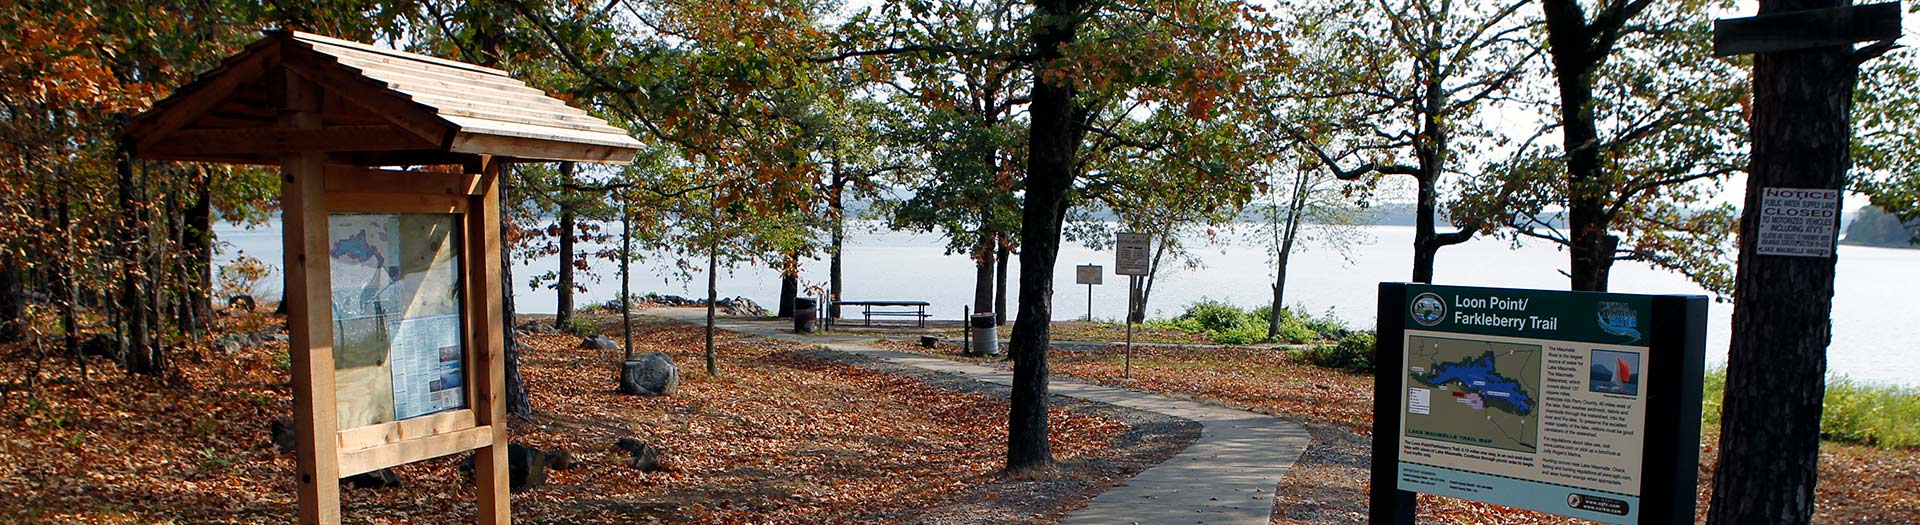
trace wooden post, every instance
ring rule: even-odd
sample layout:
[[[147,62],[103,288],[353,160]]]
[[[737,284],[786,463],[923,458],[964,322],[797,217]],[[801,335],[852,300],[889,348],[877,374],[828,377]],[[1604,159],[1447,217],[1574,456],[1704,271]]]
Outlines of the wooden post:
[[[338,433],[328,250],[327,209],[325,205],[324,153],[307,151],[282,156],[281,201],[283,205],[285,293],[294,396],[297,455],[297,510],[299,523],[314,525],[340,524]],[[321,126],[320,102],[323,96],[316,84],[289,73],[284,77],[284,101],[279,118],[282,127],[313,130]]]
[[[468,166],[469,171],[481,176],[479,195],[472,196],[465,219],[467,236],[465,264],[466,315],[472,343],[469,371],[473,378],[472,403],[477,425],[491,428],[491,445],[475,451],[475,487],[477,502],[476,523],[505,525],[510,522],[506,406],[505,401],[503,292],[500,287],[502,258],[499,193],[502,162],[496,158],[484,155],[477,165]]]

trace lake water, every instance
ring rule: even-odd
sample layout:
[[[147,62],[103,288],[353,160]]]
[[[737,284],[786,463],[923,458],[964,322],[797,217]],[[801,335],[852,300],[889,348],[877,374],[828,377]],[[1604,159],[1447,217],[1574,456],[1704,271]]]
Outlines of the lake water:
[[[1920,250],[1840,246],[1829,370],[1860,380],[1920,386],[1920,338],[1915,338],[1915,300],[1920,297]],[[965,254],[944,255],[944,241],[938,235],[853,229],[844,255],[846,300],[922,300],[932,303],[931,310],[941,318],[957,319],[971,300],[974,269]],[[1331,312],[1358,328],[1373,324],[1378,281],[1404,281],[1410,276],[1412,227],[1374,226],[1365,229],[1370,239],[1353,247],[1351,261],[1317,245],[1295,254],[1290,266],[1286,302],[1317,312]],[[1210,245],[1199,239],[1190,241],[1204,267],[1162,274],[1150,301],[1151,317],[1176,316],[1187,304],[1207,297],[1250,307],[1268,302],[1272,277],[1264,247],[1244,243]],[[1435,282],[1459,285],[1552,289],[1565,289],[1566,254],[1550,244],[1534,243],[1514,248],[1505,240],[1482,238],[1439,251]],[[1126,279],[1111,274],[1114,254],[1073,244],[1061,248],[1055,279],[1054,318],[1073,319],[1087,315],[1088,287],[1073,284],[1076,264],[1100,264],[1107,270],[1106,285],[1092,287],[1092,316],[1103,319],[1120,319],[1125,308]],[[635,266],[633,291],[705,297],[704,257],[695,261],[690,281],[678,276],[676,260],[666,254],[649,254]],[[1637,263],[1621,262],[1612,271],[1612,292],[1659,294],[1707,294],[1682,276]],[[219,258],[223,263],[241,250],[278,268],[281,256],[279,223],[249,229],[227,226],[215,229],[226,246]],[[777,272],[756,265],[721,271],[719,293],[722,297],[743,296],[770,307],[777,297],[780,283]],[[527,278],[554,270],[558,258],[545,257],[516,264],[516,307],[519,313],[552,313],[556,303],[554,291],[526,289]],[[579,278],[588,290],[575,297],[576,306],[601,302],[618,297],[617,265],[597,260],[592,272]],[[1732,304],[1715,302],[1709,306],[1708,352],[1710,364],[1725,363]],[[802,286],[825,285],[828,264],[817,260],[802,264]],[[1011,266],[1009,307],[1017,303],[1017,259]],[[278,296],[278,276],[266,295]],[[597,250],[598,246],[583,242],[580,250]],[[610,224],[604,231],[617,232],[619,224]]]

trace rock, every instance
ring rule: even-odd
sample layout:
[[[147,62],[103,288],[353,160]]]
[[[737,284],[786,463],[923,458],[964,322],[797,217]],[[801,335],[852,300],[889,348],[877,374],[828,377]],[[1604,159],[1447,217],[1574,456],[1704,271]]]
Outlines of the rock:
[[[245,345],[234,339],[230,336],[225,336],[216,340],[213,344],[214,347],[229,355],[237,354],[243,350]]]
[[[290,417],[274,419],[270,425],[270,436],[271,444],[282,454],[294,452],[297,448],[294,421]]]
[[[663,306],[671,307],[692,305],[702,303],[689,299],[674,295],[662,295],[649,293],[649,294],[641,298],[644,302],[649,302]]]
[[[576,465],[570,453],[564,450],[556,450],[547,452],[546,463],[549,468],[554,470],[563,471],[574,468]]]
[[[279,343],[287,343],[291,340],[288,335],[280,333],[276,333],[269,337],[270,340]]]
[[[119,338],[108,334],[100,334],[88,339],[81,344],[81,353],[86,356],[99,356],[119,360]]]
[[[508,457],[510,489],[514,492],[522,492],[543,485],[546,479],[547,452],[512,442],[509,446]]]
[[[615,350],[620,348],[619,344],[604,335],[593,335],[583,340],[580,346],[581,348],[595,350]]]
[[[649,473],[661,470],[659,451],[655,447],[643,443],[631,437],[623,437],[616,441],[615,446],[628,452],[631,458],[628,465],[643,472]]]
[[[624,362],[622,367],[620,391],[625,394],[649,396],[667,396],[676,393],[679,380],[679,375],[677,369],[667,354],[659,351],[636,355],[630,360]]]
[[[341,481],[353,487],[377,489],[384,488],[399,488],[404,484],[391,469],[383,469],[375,471],[359,474],[345,478]]]
[[[550,334],[558,332],[552,325],[536,321],[528,321],[517,326],[516,329],[522,332],[537,334]]]
[[[937,347],[940,341],[940,337],[930,336],[919,336],[919,344],[924,348],[932,349]]]
[[[736,297],[729,299],[719,299],[715,304],[724,315],[743,317],[765,317],[769,315],[769,311],[749,299],[742,297]]]

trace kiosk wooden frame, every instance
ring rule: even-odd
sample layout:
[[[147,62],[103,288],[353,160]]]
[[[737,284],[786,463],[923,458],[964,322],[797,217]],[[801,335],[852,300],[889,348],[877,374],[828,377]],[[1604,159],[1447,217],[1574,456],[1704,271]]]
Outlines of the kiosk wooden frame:
[[[474,450],[478,523],[510,522],[504,384],[500,185],[507,163],[548,161],[630,163],[640,145],[625,132],[494,69],[304,33],[274,30],[132,120],[118,138],[134,158],[280,166],[281,174],[289,344],[294,388],[299,524],[339,524],[339,478],[435,457]],[[329,212],[437,213],[457,215],[460,307],[466,408],[346,429],[338,428],[328,222]]]

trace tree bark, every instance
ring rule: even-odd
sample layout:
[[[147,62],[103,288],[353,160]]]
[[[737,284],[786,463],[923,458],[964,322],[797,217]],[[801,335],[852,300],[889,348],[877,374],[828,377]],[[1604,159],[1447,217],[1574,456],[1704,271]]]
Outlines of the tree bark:
[[[1007,307],[1008,262],[1011,255],[1011,250],[1004,242],[997,250],[996,259],[994,311],[997,325],[1005,325],[1010,322],[1010,316],[1006,315]]]
[[[1847,45],[1809,50],[1763,53],[1755,57],[1751,165],[1739,240],[1739,255],[1719,457],[1708,520],[1710,524],[1810,524],[1814,510],[1819,438],[1837,257],[1758,256],[1754,240],[1765,188],[1842,189],[1850,166],[1850,111],[1858,69]],[[1761,0],[1759,12],[1765,14],[1848,5],[1841,0]]]
[[[575,244],[576,212],[574,208],[575,191],[571,188],[574,183],[574,174],[575,164],[571,162],[561,162],[559,170],[562,182],[561,195],[559,202],[559,256],[558,281],[555,286],[557,294],[554,327],[566,330],[570,325],[574,308],[573,301],[575,289]]]
[[[716,240],[714,246],[709,247],[709,255],[706,321],[704,336],[704,354],[706,371],[711,376],[717,376],[717,358],[714,346],[714,337],[716,320],[718,248]]]
[[[504,363],[507,411],[511,414],[528,415],[533,414],[520,369],[519,345],[515,328],[516,314],[514,303],[514,280],[512,276],[513,260],[512,256],[513,244],[510,233],[512,226],[511,213],[513,209],[511,195],[512,167],[508,166],[502,169],[499,196],[501,231],[501,277],[503,318],[507,324],[502,330],[505,353]]]
[[[1023,213],[1019,311],[1010,340],[1015,363],[1010,403],[1007,471],[1021,474],[1049,468],[1053,461],[1048,439],[1048,365],[1053,277],[1067,204],[1066,199],[1075,177],[1074,160],[1082,141],[1086,109],[1076,104],[1076,89],[1069,80],[1048,81],[1048,75],[1035,75],[1030,106],[1028,176]],[[1045,68],[1061,57],[1061,47],[1074,41],[1085,10],[1085,0],[1036,0],[1033,39],[1038,68]]]
[[[620,301],[621,309],[624,356],[624,360],[631,360],[633,355],[631,292],[631,264],[633,255],[632,240],[632,216],[628,207],[628,201],[623,198],[620,209],[622,220],[622,236],[620,273],[621,279]]]
[[[976,269],[975,276],[973,306],[975,313],[987,313],[994,312],[994,304],[995,251],[991,241],[992,235],[983,234],[979,243],[974,248],[973,259]]]
[[[120,257],[121,297],[116,309],[121,317],[124,331],[121,346],[123,366],[130,373],[150,374],[157,371],[152,370],[147,309],[143,275],[144,247],[139,200],[131,155],[123,148],[117,153],[116,166],[118,182],[118,209],[121,215],[121,224],[119,229]]]
[[[844,168],[840,160],[836,158],[833,162],[833,175],[835,183],[832,188],[830,206],[832,217],[831,245],[829,252],[830,259],[828,304],[820,306],[828,309],[830,318],[840,319],[840,308],[832,303],[842,300],[843,286],[843,275],[842,256],[845,243],[844,190],[845,181]]]
[[[1576,291],[1605,291],[1619,238],[1608,232],[1614,217],[1607,213],[1607,196],[1612,189],[1601,164],[1599,137],[1593,109],[1593,88],[1596,73],[1614,48],[1617,34],[1625,23],[1645,8],[1645,4],[1622,3],[1616,8],[1604,9],[1600,18],[1589,24],[1584,8],[1576,0],[1543,0],[1554,77],[1559,85],[1559,107],[1568,184],[1567,208],[1570,288]]]
[[[781,273],[781,288],[778,309],[775,317],[790,318],[794,315],[795,301],[797,297],[799,288],[798,277],[799,257],[794,254],[786,254],[783,258]]]
[[[23,339],[25,321],[24,317],[25,296],[21,269],[10,252],[0,254],[0,342],[11,342]]]
[[[182,331],[200,331],[210,320],[213,312],[212,303],[211,268],[213,253],[213,243],[210,175],[203,170],[197,170],[196,187],[193,191],[193,202],[187,207],[183,235],[183,256],[185,263],[185,299],[187,303],[187,326],[182,327]]]

